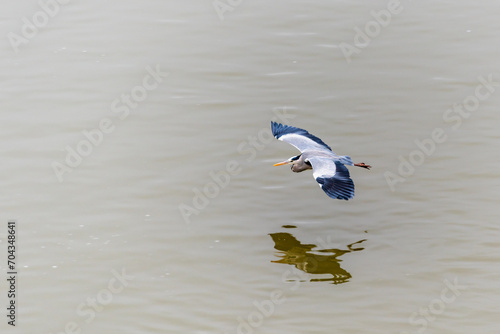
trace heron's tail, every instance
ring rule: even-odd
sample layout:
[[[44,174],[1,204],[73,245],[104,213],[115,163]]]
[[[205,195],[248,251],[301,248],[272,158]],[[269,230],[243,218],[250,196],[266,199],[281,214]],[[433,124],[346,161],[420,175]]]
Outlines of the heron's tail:
[[[350,156],[339,156],[339,160],[342,164],[352,166],[354,165],[352,160]]]

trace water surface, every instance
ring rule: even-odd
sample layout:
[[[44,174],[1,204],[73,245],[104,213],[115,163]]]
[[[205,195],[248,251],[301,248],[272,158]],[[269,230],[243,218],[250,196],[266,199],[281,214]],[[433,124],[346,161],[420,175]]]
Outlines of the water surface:
[[[22,333],[60,333],[77,328],[83,333],[464,333],[498,331],[498,291],[500,253],[497,203],[499,199],[498,114],[500,79],[497,2],[400,2],[401,10],[365,44],[355,43],[356,31],[376,22],[372,13],[387,9],[387,2],[285,1],[243,1],[220,17],[210,1],[181,2],[175,1],[121,1],[119,5],[92,1],[67,3],[15,52],[8,38],[10,32],[22,36],[23,16],[30,20],[42,10],[38,2],[13,4],[0,15],[1,43],[1,221],[2,253],[6,254],[6,223],[10,218],[18,221],[18,323],[14,330],[2,319],[1,328]],[[319,189],[309,172],[298,174],[271,165],[298,153],[293,147],[270,137],[271,119],[304,128],[323,139],[337,153],[373,165],[372,170],[350,168],[357,195],[351,202],[331,200]],[[86,152],[73,168],[66,161],[69,150]],[[348,60],[340,48],[343,42],[359,50]],[[54,170],[54,161],[69,168],[59,180]],[[495,84],[478,89],[483,98],[474,104],[479,85],[490,77]],[[1,279],[2,305],[7,305],[6,280]],[[155,82],[150,70],[162,72],[155,88],[144,90]],[[402,173],[401,161],[411,161],[413,169]],[[398,176],[391,189],[387,175]],[[186,219],[180,208],[193,207]],[[441,133],[439,144],[432,138],[435,130]],[[91,134],[96,144],[84,146]],[[109,131],[101,136],[103,119]],[[2,255],[2,276],[8,272]],[[211,198],[196,195],[205,190]]]

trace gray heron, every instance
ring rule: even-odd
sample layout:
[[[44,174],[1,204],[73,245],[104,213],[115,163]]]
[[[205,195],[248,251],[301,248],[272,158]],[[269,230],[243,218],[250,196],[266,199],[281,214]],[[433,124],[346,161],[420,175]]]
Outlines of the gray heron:
[[[307,131],[299,128],[281,124],[275,122],[271,122],[272,135],[277,139],[288,143],[292,145],[300,151],[300,155],[294,156],[285,161],[273,165],[275,166],[286,165],[291,165],[291,170],[296,173],[304,171],[309,169],[313,169],[313,176],[323,191],[331,198],[348,200],[354,197],[354,184],[345,165],[354,166],[370,169],[372,167],[364,163],[353,163],[349,156],[340,156],[335,154],[327,144],[317,137],[311,134]]]

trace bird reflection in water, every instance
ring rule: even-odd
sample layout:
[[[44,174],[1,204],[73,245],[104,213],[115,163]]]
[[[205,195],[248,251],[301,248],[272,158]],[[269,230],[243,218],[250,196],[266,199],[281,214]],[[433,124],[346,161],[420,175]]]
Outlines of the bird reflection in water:
[[[320,278],[310,279],[311,282],[330,282],[333,284],[340,284],[348,282],[352,275],[341,267],[339,257],[347,253],[364,250],[364,248],[355,246],[367,240],[365,239],[361,240],[346,246],[347,249],[328,249],[312,250],[318,246],[314,244],[303,244],[291,234],[282,232],[280,233],[274,233],[270,234],[275,244],[274,248],[280,252],[277,256],[281,259],[270,262],[275,263],[279,263],[292,265],[305,273],[317,275],[329,275],[325,278]]]

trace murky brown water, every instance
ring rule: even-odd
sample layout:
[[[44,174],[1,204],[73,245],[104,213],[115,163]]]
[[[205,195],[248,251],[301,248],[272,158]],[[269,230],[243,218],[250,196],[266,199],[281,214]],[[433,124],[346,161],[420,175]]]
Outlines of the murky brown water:
[[[94,1],[47,5],[45,17],[38,3],[11,4],[2,12],[1,111],[1,269],[2,330],[23,333],[290,333],[495,333],[498,329],[499,236],[498,213],[500,161],[498,157],[500,86],[498,2],[348,2],[288,1],[234,1],[217,12],[211,1],[165,1],[105,3]],[[328,142],[335,152],[373,165],[372,171],[350,168],[357,195],[351,202],[332,200],[321,191],[309,172],[298,174],[271,165],[298,153],[293,147],[270,137],[271,119],[304,128]],[[17,219],[17,317],[15,329],[7,324],[7,220]],[[23,17],[39,27],[30,30]]]

